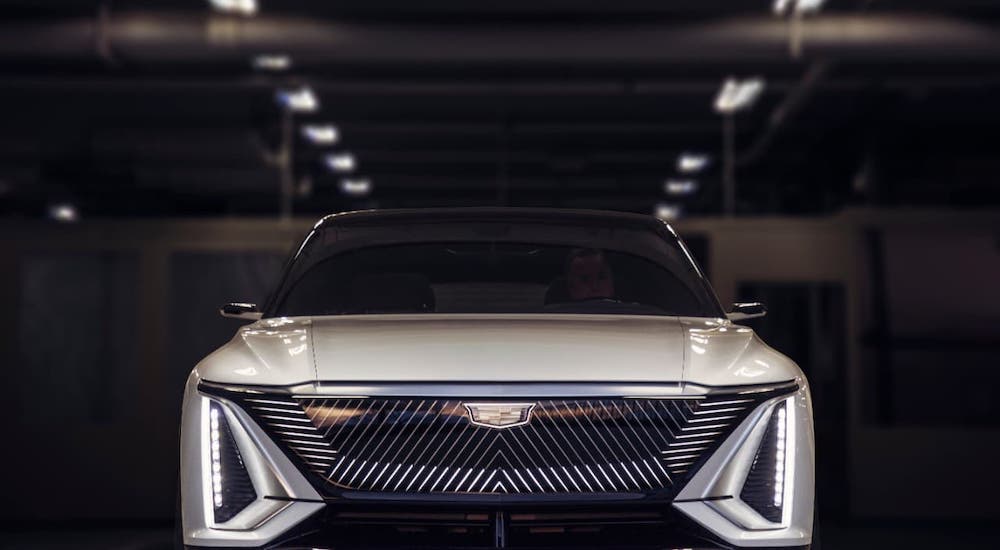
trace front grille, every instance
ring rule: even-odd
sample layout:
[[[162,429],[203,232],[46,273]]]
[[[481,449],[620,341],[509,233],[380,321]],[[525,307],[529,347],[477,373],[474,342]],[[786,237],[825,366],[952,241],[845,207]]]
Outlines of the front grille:
[[[284,394],[242,394],[236,399],[294,460],[318,478],[316,483],[330,495],[348,491],[436,495],[476,494],[485,495],[521,494],[672,493],[756,405],[775,395],[773,391],[741,393],[723,393],[693,398],[587,398],[526,400],[535,404],[527,424],[500,429],[473,424],[463,403],[491,401],[480,397],[472,400],[407,397],[379,398],[296,396]]]

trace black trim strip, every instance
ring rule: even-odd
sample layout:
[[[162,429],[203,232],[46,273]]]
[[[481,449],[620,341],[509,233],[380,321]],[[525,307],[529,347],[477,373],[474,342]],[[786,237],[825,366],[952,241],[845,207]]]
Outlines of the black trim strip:
[[[326,501],[321,499],[308,499],[287,497],[271,496],[264,496],[263,499],[284,502],[297,502],[320,503],[326,503]]]
[[[671,502],[677,503],[698,502],[717,501],[730,500],[734,498],[732,495],[725,495],[723,496],[713,496],[701,498],[685,499],[676,499]]]

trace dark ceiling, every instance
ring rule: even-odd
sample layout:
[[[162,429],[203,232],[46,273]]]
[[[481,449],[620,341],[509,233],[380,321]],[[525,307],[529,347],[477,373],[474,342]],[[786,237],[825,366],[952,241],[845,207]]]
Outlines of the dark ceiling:
[[[320,159],[326,151],[297,139],[294,148],[295,212],[312,214],[361,207],[513,204],[607,208],[649,212],[662,200],[680,203],[689,215],[720,213],[722,121],[711,105],[725,77],[762,76],[767,86],[759,102],[735,118],[737,208],[742,214],[822,214],[854,204],[975,207],[1000,204],[997,127],[1000,120],[1000,2],[983,0],[829,1],[798,25],[772,14],[769,0],[596,1],[516,0],[488,3],[463,0],[261,1],[258,15],[245,17],[213,13],[208,1],[0,1],[0,214],[39,217],[53,202],[72,202],[87,216],[273,215],[279,208],[280,173],[270,158],[280,143],[281,112],[273,100],[276,87],[306,83],[318,94],[322,109],[295,122],[328,121],[340,128],[339,150],[352,152],[375,191],[364,199],[345,197]],[[683,150],[710,153],[713,163],[696,177],[701,189],[691,197],[665,198],[662,182],[677,175],[676,158]],[[264,52],[289,54],[294,68],[282,73],[255,72],[249,60]],[[801,54],[791,55],[790,36],[799,32]]]

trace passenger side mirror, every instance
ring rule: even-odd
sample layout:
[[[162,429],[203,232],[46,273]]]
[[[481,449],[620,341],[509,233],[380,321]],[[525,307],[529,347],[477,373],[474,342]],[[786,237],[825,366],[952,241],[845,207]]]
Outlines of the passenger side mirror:
[[[727,319],[734,321],[762,317],[766,315],[767,311],[765,305],[759,302],[745,302],[743,303],[734,303],[731,309],[727,314]]]
[[[262,312],[258,310],[256,304],[246,303],[229,303],[221,307],[219,312],[223,317],[250,320],[258,320],[262,318]]]

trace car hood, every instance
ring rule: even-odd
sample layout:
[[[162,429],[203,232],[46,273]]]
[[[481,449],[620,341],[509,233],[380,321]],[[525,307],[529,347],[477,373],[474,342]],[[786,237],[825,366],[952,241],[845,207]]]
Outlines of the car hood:
[[[390,380],[429,381],[587,381],[614,380],[645,381],[678,380],[683,367],[683,344],[678,321],[672,318],[615,317],[568,315],[564,316],[445,316],[420,320],[395,319],[373,316],[346,322],[342,319],[314,321],[312,328],[317,370],[321,379],[355,381]]]
[[[242,328],[231,342],[199,364],[198,373],[204,380],[231,383],[288,385],[316,381],[363,382],[690,382],[717,385],[788,380],[786,358],[763,345],[751,330],[720,320],[654,316],[616,315],[542,315],[419,314],[415,315],[365,315],[332,317],[267,319]]]

